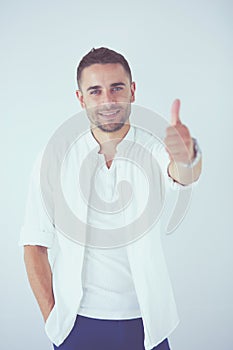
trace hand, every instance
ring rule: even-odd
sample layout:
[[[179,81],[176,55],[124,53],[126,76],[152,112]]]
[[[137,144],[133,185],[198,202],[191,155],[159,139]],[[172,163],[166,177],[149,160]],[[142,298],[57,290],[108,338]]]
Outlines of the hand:
[[[52,305],[43,309],[42,314],[44,321],[45,322],[46,322],[54,306],[54,302],[51,304]]]
[[[169,155],[171,161],[173,161],[188,164],[194,157],[194,148],[193,141],[188,128],[182,123],[179,116],[180,106],[180,100],[176,99],[173,103],[171,110],[171,126],[167,128],[166,132],[166,136],[164,141],[166,146],[166,149]]]

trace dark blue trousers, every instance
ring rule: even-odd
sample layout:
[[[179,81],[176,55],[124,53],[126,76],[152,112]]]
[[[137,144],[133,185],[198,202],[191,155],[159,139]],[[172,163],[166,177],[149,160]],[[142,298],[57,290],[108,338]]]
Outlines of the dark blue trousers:
[[[77,318],[73,328],[69,335],[62,344],[57,348],[54,344],[54,349],[63,350],[144,350],[144,332],[142,318],[139,318],[127,320],[105,320],[86,317],[79,315]],[[151,350],[170,350],[168,340],[166,339],[161,343]]]

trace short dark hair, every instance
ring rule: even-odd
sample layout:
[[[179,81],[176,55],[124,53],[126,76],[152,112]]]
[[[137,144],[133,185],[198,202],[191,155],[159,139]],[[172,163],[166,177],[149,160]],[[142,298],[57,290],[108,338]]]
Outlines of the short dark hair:
[[[117,63],[121,64],[129,76],[130,80],[131,83],[132,81],[132,77],[131,70],[127,61],[124,57],[124,56],[117,52],[113,50],[103,47],[101,47],[96,49],[94,48],[82,58],[77,68],[77,82],[80,89],[80,84],[81,76],[83,69],[90,66],[94,64],[100,64]]]

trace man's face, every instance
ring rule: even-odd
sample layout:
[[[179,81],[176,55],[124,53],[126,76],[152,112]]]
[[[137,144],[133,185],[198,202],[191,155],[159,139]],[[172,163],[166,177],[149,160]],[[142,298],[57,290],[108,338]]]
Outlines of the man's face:
[[[131,83],[128,75],[121,64],[93,64],[82,71],[80,86],[80,90],[77,91],[77,95],[83,108],[85,108],[92,126],[96,126],[104,132],[111,132],[119,130],[129,118],[131,110],[131,103],[134,102],[135,83]]]

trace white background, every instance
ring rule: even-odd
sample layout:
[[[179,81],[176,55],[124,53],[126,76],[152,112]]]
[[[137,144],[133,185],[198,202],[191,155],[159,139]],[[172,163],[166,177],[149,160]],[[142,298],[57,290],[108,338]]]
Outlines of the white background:
[[[51,349],[51,345],[44,332],[42,318],[27,281],[21,250],[17,244],[23,217],[30,169],[35,156],[59,124],[80,110],[75,94],[75,72],[78,61],[93,47],[106,46],[125,54],[132,68],[133,76],[137,83],[137,103],[161,113],[169,119],[171,102],[178,96],[181,100],[181,118],[198,139],[204,154],[202,178],[194,193],[190,209],[185,219],[174,234],[165,237],[164,246],[181,320],[180,325],[170,337],[172,350],[231,350],[233,341],[232,328],[233,323],[232,242],[232,179],[233,175],[232,158],[233,79],[232,20],[233,6],[230,0],[206,1],[166,1],[161,0],[127,1],[31,1],[27,0],[15,1],[1,1],[0,33],[1,37],[1,174],[2,178],[1,203],[1,284],[0,297],[1,303],[0,324],[2,349],[21,350],[29,349],[38,350]]]

